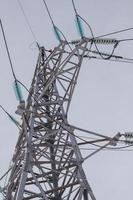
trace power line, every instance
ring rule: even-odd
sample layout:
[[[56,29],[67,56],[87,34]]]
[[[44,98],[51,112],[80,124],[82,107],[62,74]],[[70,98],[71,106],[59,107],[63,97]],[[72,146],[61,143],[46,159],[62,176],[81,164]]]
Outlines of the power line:
[[[76,15],[78,14],[74,1],[75,0],[72,0],[73,7]]]
[[[21,88],[19,87],[15,73],[15,70],[14,70],[10,54],[6,38],[4,30],[1,19],[0,21],[0,25],[2,32],[3,37],[6,49],[9,61],[11,70],[14,80],[14,87],[16,95],[19,101],[22,102],[23,100],[22,93],[21,92]]]
[[[112,149],[119,150],[131,147],[133,146],[133,144],[127,146],[114,148],[106,147],[111,144],[110,143],[110,142],[107,143],[106,144],[102,146],[94,144],[91,144],[91,145],[99,147],[98,149],[94,149],[96,150],[84,158],[84,161],[91,157],[100,151],[104,149],[110,149],[108,150]]]
[[[11,167],[0,177],[0,181],[4,178],[5,178],[6,175],[11,171],[12,167]]]
[[[96,49],[101,57],[101,58],[106,60],[110,59],[113,55],[116,48],[118,44],[118,42],[116,42],[114,46],[110,55],[105,57],[106,56],[103,56],[100,52],[98,47],[95,41],[95,38],[97,37],[95,37],[91,27],[88,22],[84,19],[83,20],[83,16],[82,18],[78,13],[75,5],[74,0],[72,0],[72,4],[74,9],[77,21],[80,33],[80,34],[83,38],[83,33],[79,19],[80,19],[86,24],[90,31],[92,36],[92,39],[91,44],[93,44],[94,42],[94,44],[96,48]]]
[[[95,46],[97,51],[98,51],[99,54],[101,58],[105,60],[109,60],[113,55],[116,48],[119,43],[116,41],[116,43],[115,43],[111,53],[109,56],[106,56],[104,57],[99,50],[99,49],[95,41],[95,39],[98,37],[95,37],[91,27],[88,22],[79,15],[78,15],[82,20],[85,24],[86,22],[86,24],[88,27],[91,33],[92,37],[92,44],[93,42]]]
[[[50,13],[50,11],[45,0],[43,0],[43,2],[45,6],[50,19],[53,25],[54,27],[55,25],[54,21]]]
[[[28,27],[32,35],[34,40],[38,47],[38,43],[36,37],[36,36],[29,21],[24,9],[20,1],[21,0],[17,0],[19,6],[22,12]]]
[[[11,69],[14,79],[15,80],[16,80],[16,76],[15,73],[12,62],[9,50],[8,45],[7,43],[5,34],[4,29],[2,24],[2,20],[0,18],[0,24],[2,32],[5,45],[8,57],[10,64]]]
[[[61,42],[62,38],[61,39],[61,34],[62,36],[67,43],[71,51],[72,51],[72,49],[68,42],[67,38],[66,37],[62,31],[56,26],[51,14],[47,4],[45,0],[42,0],[43,2],[49,17],[53,27],[54,31],[55,34],[59,42]]]
[[[133,147],[133,143],[129,145],[118,147],[113,148],[111,147],[106,147],[105,145],[105,148],[103,144],[103,146],[92,143],[90,143],[90,145],[100,148],[108,149],[111,150],[115,149],[116,150],[124,149],[128,148]],[[122,141],[125,142],[127,141]],[[119,142],[119,141],[118,140],[118,142]]]
[[[133,149],[124,149],[126,150],[122,149],[124,150],[120,149],[110,149],[106,148],[101,150],[102,151],[109,151],[122,152],[132,152],[133,150]],[[79,148],[82,150],[90,151],[94,150],[98,150],[95,148]]]
[[[112,32],[105,34],[95,37],[96,38],[98,38],[112,35],[124,32],[128,31],[133,30],[133,27],[129,27],[131,28],[123,29],[122,29],[118,31]]]
[[[92,43],[94,43],[97,50],[102,59],[109,60],[113,56],[115,49],[119,43],[119,42],[132,41],[133,39],[133,38],[118,40],[114,46],[114,47],[111,53],[108,57],[104,57],[100,52],[98,46],[97,48],[97,44],[96,44],[94,39],[95,39],[111,35],[116,34],[127,31],[132,30],[133,30],[133,27],[125,29],[124,29],[117,31],[109,33],[99,36],[95,37],[91,27],[85,19],[82,19],[84,18],[80,16],[77,11],[74,0],[72,0],[73,7],[76,15],[78,17],[83,21],[84,21],[89,28],[92,36]],[[128,61],[127,63],[129,63]]]
[[[129,58],[124,58],[120,60],[115,59],[117,60],[111,59],[106,60],[112,62],[117,62],[129,64],[133,64],[133,59],[129,59],[131,58],[127,59]],[[90,56],[87,58],[91,59],[89,58],[100,60],[104,61],[103,60],[103,59],[99,57],[92,56],[91,58]]]
[[[117,55],[111,55],[113,56],[109,59],[104,59],[104,60],[108,61],[117,62],[131,64],[133,64],[133,58],[128,58]],[[103,62],[103,60],[101,57],[97,57],[92,55],[92,56],[88,54],[90,53],[99,54],[99,52],[97,51],[91,50],[90,48],[86,51],[88,52],[85,56],[84,54],[84,58],[93,59],[102,60]],[[100,52],[101,54],[110,56],[110,55],[106,53]],[[64,51],[64,53],[69,54],[69,52],[68,51]],[[76,53],[75,56],[78,56]],[[49,53],[49,50],[45,50],[48,51]]]
[[[65,36],[64,35],[60,30],[55,24],[49,9],[47,4],[45,0],[43,0],[43,2],[49,17],[52,24],[55,35],[59,42],[61,42],[61,39],[60,32],[61,34],[65,39],[67,41]]]
[[[131,63],[132,65],[133,61],[133,58],[128,58],[117,55],[112,55],[112,58],[107,61],[111,61],[120,62]],[[88,53],[99,54],[99,52],[97,51],[89,50],[88,48]],[[101,59],[100,60],[102,59],[97,57],[91,56],[90,57],[87,53],[87,55],[85,55],[85,57],[97,59]],[[101,52],[101,54],[109,56],[109,54]],[[116,60],[113,60],[114,59]]]
[[[0,105],[0,107],[4,113],[8,116],[11,121],[20,129],[21,127],[18,121],[6,111],[2,105]]]

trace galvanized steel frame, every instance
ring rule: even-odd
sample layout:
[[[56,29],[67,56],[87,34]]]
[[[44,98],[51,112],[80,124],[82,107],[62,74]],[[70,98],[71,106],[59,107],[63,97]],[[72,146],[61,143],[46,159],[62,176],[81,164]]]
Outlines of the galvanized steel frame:
[[[91,188],[87,180],[82,166],[83,160],[74,132],[74,128],[68,124],[68,112],[79,73],[87,47],[89,40],[84,38],[78,43],[71,47],[73,49],[68,51],[69,45],[63,41],[49,53],[42,47],[39,48],[39,55],[34,75],[25,108],[22,112],[22,126],[16,146],[14,155],[12,161],[13,164],[10,176],[6,190],[6,200],[27,200],[34,199],[38,200],[42,199],[49,200],[89,200],[87,199],[96,200]]]

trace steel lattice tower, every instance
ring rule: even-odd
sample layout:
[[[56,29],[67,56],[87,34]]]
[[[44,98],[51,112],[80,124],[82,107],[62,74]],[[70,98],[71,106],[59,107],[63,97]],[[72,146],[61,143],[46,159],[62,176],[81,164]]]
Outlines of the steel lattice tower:
[[[48,200],[60,200],[64,199],[71,200],[89,200],[87,199],[95,200],[95,197],[87,180],[82,166],[83,160],[75,135],[74,128],[69,125],[68,120],[68,112],[74,90],[82,63],[84,57],[87,50],[87,46],[90,41],[86,38],[83,38],[72,46],[70,51],[68,43],[63,41],[55,48],[48,53],[43,47],[39,47],[39,55],[31,86],[29,91],[29,95],[26,102],[21,102],[17,111],[22,117],[22,127],[20,131],[18,140],[15,148],[15,152],[12,161],[13,165],[6,190],[6,200],[28,200],[32,199],[41,200],[41,199]]]

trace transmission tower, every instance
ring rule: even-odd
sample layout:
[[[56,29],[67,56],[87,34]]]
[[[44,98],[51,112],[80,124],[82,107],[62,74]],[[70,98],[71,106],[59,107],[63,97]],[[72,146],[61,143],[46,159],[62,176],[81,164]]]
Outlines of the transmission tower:
[[[15,152],[12,161],[13,163],[11,172],[6,191],[6,200],[20,200],[37,199],[54,200],[69,199],[78,200],[83,199],[85,200],[90,199],[95,200],[95,197],[87,180],[84,171],[82,167],[83,159],[78,146],[74,132],[74,128],[69,125],[67,117],[72,97],[79,73],[84,56],[87,49],[88,40],[83,39],[70,51],[68,51],[68,43],[63,41],[47,55],[48,54],[43,47],[39,47],[39,55],[33,79],[29,92],[29,96],[26,102],[26,106],[22,101],[18,107],[17,113],[22,115],[22,127],[20,131],[18,141],[15,148]]]
[[[73,1],[79,33],[80,33],[81,39],[69,42],[68,42],[61,31],[55,26],[45,1],[44,2],[50,18],[53,25],[54,31],[59,41],[59,45],[53,49],[47,50],[43,47],[38,46],[39,54],[32,82],[29,90],[20,82],[16,78],[12,64],[3,28],[1,22],[1,27],[12,71],[15,81],[15,85],[20,102],[17,108],[16,114],[20,115],[22,120],[21,124],[14,120],[5,110],[0,104],[0,106],[5,113],[13,120],[19,129],[19,135],[12,161],[11,167],[6,174],[10,171],[10,175],[6,187],[2,191],[5,200],[79,200],[96,200],[90,185],[87,179],[82,166],[85,160],[92,156],[96,153],[109,145],[116,146],[117,143],[122,135],[119,133],[112,138],[82,129],[72,125],[68,121],[68,113],[75,87],[84,58],[90,58],[110,60],[122,60],[127,62],[127,59],[119,56],[114,55],[115,49],[120,41],[112,39],[97,37],[95,38],[91,29],[86,22],[92,33],[92,38],[87,38],[84,36],[80,20],[85,21],[78,14]],[[94,144],[100,142],[101,146],[97,145],[99,148],[93,151],[83,159],[79,146],[85,144]],[[96,44],[113,44],[114,46],[111,54],[100,52]],[[80,137],[76,134],[76,130],[85,132],[97,137],[87,141],[82,139],[79,143]],[[19,91],[19,87],[18,83],[22,84],[28,92],[28,97],[26,101],[23,100]],[[91,47],[94,43],[95,48],[93,51]],[[64,37],[62,41],[61,35]]]

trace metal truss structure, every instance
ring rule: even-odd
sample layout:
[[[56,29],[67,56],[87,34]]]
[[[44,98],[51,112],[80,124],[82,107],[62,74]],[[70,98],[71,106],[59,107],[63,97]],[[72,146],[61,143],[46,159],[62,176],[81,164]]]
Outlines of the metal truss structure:
[[[69,46],[67,42],[62,41],[56,48],[49,53],[47,53],[43,47],[39,47],[39,55],[34,75],[26,104],[22,101],[18,107],[17,113],[22,114],[22,127],[20,131],[19,136],[14,155],[12,160],[13,164],[6,192],[5,200],[25,200],[34,199],[57,200],[68,199],[79,200],[83,199],[85,200],[89,199],[96,200],[84,173],[82,166],[83,160],[74,132],[74,128],[69,125],[67,118],[71,100],[85,53],[87,50],[88,40],[83,39],[71,49],[68,51]]]
[[[74,125],[71,125],[68,121],[68,114],[75,87],[78,79],[79,74],[84,58],[107,60],[120,62],[133,63],[133,59],[125,58],[121,56],[114,55],[114,52],[119,43],[127,40],[119,40],[107,38],[95,37],[90,26],[78,13],[75,6],[74,0],[72,2],[75,13],[76,21],[79,34],[81,39],[67,42],[65,36],[55,25],[46,2],[43,0],[46,9],[53,26],[54,32],[59,42],[59,45],[53,49],[47,50],[43,47],[38,46],[39,54],[35,70],[30,89],[28,90],[16,77],[12,63],[1,20],[0,19],[0,24],[11,69],[14,79],[16,93],[20,102],[17,108],[16,114],[20,115],[22,120],[22,124],[18,123],[0,104],[0,107],[17,126],[19,129],[19,135],[12,160],[10,169],[0,178],[1,180],[10,173],[7,183],[4,187],[0,187],[0,193],[4,196],[4,200],[97,200],[88,181],[83,168],[83,162],[101,150],[108,149],[107,145],[116,146],[121,136],[126,137],[126,144],[132,144],[133,133],[128,132],[124,134],[117,133],[113,138],[79,128]],[[22,100],[19,86],[19,82],[28,92],[28,97],[26,102]],[[112,53],[107,53],[101,52],[97,46],[102,44],[103,45],[110,45],[112,49]],[[81,22],[85,22],[91,33],[91,37],[87,38],[84,35]],[[29,28],[36,43],[36,39],[20,2],[19,3],[22,11],[27,22]],[[77,135],[82,132],[92,135],[94,136],[87,139],[88,141],[79,135]],[[89,153],[86,155],[81,152],[86,148],[80,148],[83,144],[89,146]],[[113,34],[114,33],[103,35],[103,37]],[[116,148],[108,147],[112,150]],[[122,31],[129,30],[130,29],[126,29]]]
[[[39,55],[31,86],[29,91],[29,95],[26,102],[21,101],[16,112],[22,117],[22,123],[12,162],[12,167],[7,186],[5,190],[5,199],[8,200],[57,200],[96,200],[96,199],[88,182],[82,166],[85,159],[82,156],[79,145],[86,144],[86,141],[79,142],[79,138],[74,130],[85,131],[68,124],[68,113],[74,90],[83,60],[88,54],[88,47],[90,44],[90,39],[82,38],[82,39],[72,44],[72,45],[65,41],[62,41],[57,47],[52,50],[48,51],[43,47],[39,47]],[[87,158],[97,152],[101,149],[108,145],[115,145],[115,141],[120,136],[115,137],[115,140],[98,134],[94,135],[101,139],[89,141],[88,144],[109,141],[99,149],[91,153]]]

